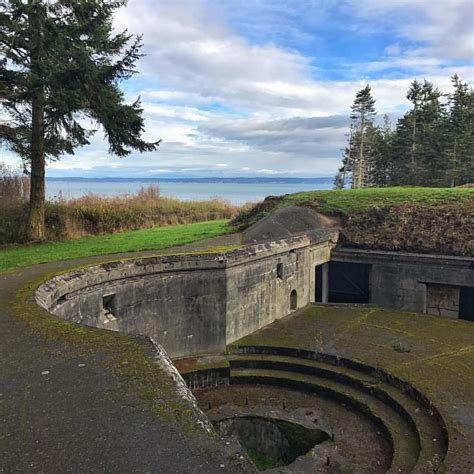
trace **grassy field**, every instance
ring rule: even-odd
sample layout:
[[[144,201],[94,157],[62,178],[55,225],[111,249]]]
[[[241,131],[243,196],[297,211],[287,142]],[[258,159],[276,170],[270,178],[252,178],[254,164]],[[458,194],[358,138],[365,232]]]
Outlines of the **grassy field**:
[[[357,212],[377,208],[381,208],[407,204],[428,206],[433,207],[449,205],[459,207],[474,203],[474,188],[433,188],[411,187],[394,187],[392,188],[372,188],[348,190],[326,190],[302,192],[283,196],[281,200],[272,201],[267,205],[263,203],[252,208],[242,210],[234,220],[235,224],[247,226],[258,220],[271,210],[275,208],[307,205],[313,207],[319,212],[334,215],[349,216]]]
[[[276,208],[291,206],[307,206],[325,215],[340,216],[342,223],[342,234],[339,242],[349,247],[378,250],[399,251],[474,256],[474,188],[434,188],[396,187],[394,188],[374,188],[351,190],[314,191],[292,194],[265,200],[252,208],[243,210],[233,219],[232,224],[239,230],[245,229]]]
[[[76,240],[38,244],[28,246],[24,245],[10,246],[0,249],[0,272],[10,269],[24,267],[29,265],[90,256],[125,252],[149,250],[160,250],[169,247],[189,243],[207,238],[229,233],[228,220],[218,220],[206,222],[162,227],[97,236],[86,237]]]

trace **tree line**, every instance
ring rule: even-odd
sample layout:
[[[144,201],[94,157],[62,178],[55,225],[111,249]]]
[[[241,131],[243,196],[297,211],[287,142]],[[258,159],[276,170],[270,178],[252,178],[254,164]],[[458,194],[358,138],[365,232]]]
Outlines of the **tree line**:
[[[375,125],[376,110],[375,102],[369,85],[357,92],[350,114],[350,128],[347,145],[343,153],[342,164],[335,178],[335,189],[395,186],[418,186],[451,187],[474,182],[474,90],[456,75],[451,78],[453,89],[449,94],[443,94],[431,82],[414,80],[409,87],[406,98],[411,102],[411,108],[397,121],[396,126],[392,127],[388,115],[383,116],[383,125]]]

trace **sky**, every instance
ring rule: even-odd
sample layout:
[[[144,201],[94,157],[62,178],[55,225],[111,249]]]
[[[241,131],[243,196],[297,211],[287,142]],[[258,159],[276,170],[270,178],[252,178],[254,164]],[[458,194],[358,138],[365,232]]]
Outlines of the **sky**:
[[[474,83],[474,4],[469,0],[129,0],[128,6],[119,10],[114,20],[114,28],[143,35],[143,56],[137,64],[138,74],[120,85],[128,102],[141,96],[145,120],[145,138],[151,141],[163,139],[158,151],[120,158],[109,155],[103,133],[97,132],[90,144],[48,166],[47,176],[114,177],[256,176],[280,176],[303,177],[332,176],[336,173],[347,138],[349,110],[356,92],[367,84],[371,86],[379,116],[388,114],[393,123],[410,107],[405,93],[414,78],[430,80],[445,93],[451,89],[450,77],[456,72],[465,82]],[[20,161],[5,148],[0,148],[0,160],[16,166]]]

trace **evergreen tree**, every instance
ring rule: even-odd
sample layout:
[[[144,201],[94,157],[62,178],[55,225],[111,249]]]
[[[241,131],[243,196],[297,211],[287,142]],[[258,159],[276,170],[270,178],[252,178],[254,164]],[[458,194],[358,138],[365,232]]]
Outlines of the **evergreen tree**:
[[[447,118],[444,137],[446,145],[445,147],[448,165],[447,174],[447,183],[451,186],[474,182],[474,91],[461,81],[457,75],[453,75],[452,80],[454,89],[453,93],[448,95],[449,110]]]
[[[373,118],[376,114],[375,109],[375,100],[372,98],[370,86],[368,84],[365,88],[357,92],[356,97],[352,106],[350,118],[355,132],[352,136],[352,141],[349,145],[351,149],[350,153],[353,157],[352,168],[352,188],[358,188],[365,187],[371,184],[371,178],[370,173],[373,148]]]
[[[422,84],[416,80],[411,84],[406,97],[412,102],[413,108],[409,111],[398,121],[392,146],[392,153],[394,157],[392,178],[395,185],[422,185],[426,186],[433,185],[438,186],[443,184],[446,165],[443,155],[443,140],[442,136],[443,122],[443,110],[440,100],[441,92],[426,80]]]
[[[155,150],[159,142],[149,143],[140,138],[145,127],[139,100],[127,105],[118,85],[120,81],[129,78],[135,72],[134,66],[140,55],[141,37],[133,37],[126,32],[112,34],[112,19],[114,11],[125,5],[126,1],[83,0],[79,1],[63,0],[9,0],[0,2],[0,46],[3,57],[0,61],[0,76],[2,109],[12,120],[0,127],[0,139],[6,142],[22,159],[31,172],[31,184],[29,226],[30,239],[44,239],[45,165],[47,159],[59,159],[64,153],[73,154],[75,148],[89,143],[89,138],[96,130],[84,128],[84,119],[90,119],[97,127],[101,126],[108,140],[110,153],[125,157],[134,149],[142,152]]]
[[[351,121],[350,127],[350,131],[348,135],[348,146],[344,150],[341,167],[339,169],[334,181],[335,189],[343,189],[345,188],[350,175],[352,173],[353,167],[354,146],[353,144],[354,126]]]
[[[373,123],[374,117],[376,115],[375,106],[375,100],[372,98],[370,86],[368,84],[365,88],[357,92],[356,97],[352,106],[350,118],[351,119],[349,140],[343,156],[342,165],[340,170],[342,186],[344,185],[348,176],[351,175],[351,188],[360,188],[374,185],[374,174],[373,176],[376,149],[377,135],[377,130]]]
[[[393,172],[393,168],[392,145],[394,133],[392,129],[390,120],[388,116],[384,114],[383,119],[383,125],[376,130],[376,152],[374,157],[373,176],[373,181],[375,186],[380,187],[390,186]]]

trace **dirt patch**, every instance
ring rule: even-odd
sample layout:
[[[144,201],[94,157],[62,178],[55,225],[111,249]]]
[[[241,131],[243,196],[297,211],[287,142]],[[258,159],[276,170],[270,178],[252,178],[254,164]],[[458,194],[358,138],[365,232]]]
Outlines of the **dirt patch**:
[[[340,220],[335,218],[331,218],[317,212],[309,207],[290,206],[277,209],[272,212],[244,231],[243,234],[245,242],[258,242],[264,240],[288,237],[298,233],[318,229],[336,227],[340,224]]]

